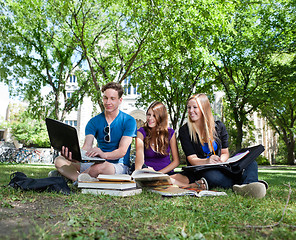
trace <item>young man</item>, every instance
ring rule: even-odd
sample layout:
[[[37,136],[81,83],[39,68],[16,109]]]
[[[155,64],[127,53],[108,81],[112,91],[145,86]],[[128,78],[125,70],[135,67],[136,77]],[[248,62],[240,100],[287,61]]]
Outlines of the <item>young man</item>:
[[[93,177],[97,177],[100,174],[123,174],[127,173],[129,165],[130,147],[133,137],[136,137],[137,128],[135,119],[129,115],[119,110],[119,106],[122,101],[123,89],[120,83],[109,82],[104,86],[102,88],[103,98],[103,102],[105,110],[100,114],[92,118],[88,123],[85,130],[85,140],[82,149],[87,150],[87,155],[92,157],[97,156],[108,160],[103,163],[98,164],[88,163],[81,163],[72,158],[71,154],[67,148],[62,148],[61,155],[55,159],[55,166],[60,174],[71,180],[76,181],[80,173],[84,172],[89,174]],[[94,137],[97,141],[97,146],[93,147]]]

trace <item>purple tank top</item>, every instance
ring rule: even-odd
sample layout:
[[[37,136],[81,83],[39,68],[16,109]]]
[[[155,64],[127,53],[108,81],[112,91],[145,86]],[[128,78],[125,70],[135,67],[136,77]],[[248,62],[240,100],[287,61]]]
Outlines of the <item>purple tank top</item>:
[[[170,151],[171,149],[169,144],[167,151],[169,154],[167,155],[163,155],[152,150],[151,145],[147,150],[144,146],[144,162],[147,166],[151,167],[155,170],[158,171],[169,165],[171,163],[170,156]],[[169,128],[168,127],[169,137],[169,142],[175,132],[173,129]],[[145,140],[146,134],[146,133],[143,127],[139,128],[138,131],[142,133]],[[172,170],[171,173],[173,172]]]

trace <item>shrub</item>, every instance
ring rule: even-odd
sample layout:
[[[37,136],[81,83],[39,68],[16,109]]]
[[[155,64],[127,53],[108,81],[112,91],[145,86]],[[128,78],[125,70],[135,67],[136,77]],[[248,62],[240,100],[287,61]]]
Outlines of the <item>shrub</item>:
[[[270,165],[270,164],[269,160],[265,157],[261,155],[256,159],[258,165]]]

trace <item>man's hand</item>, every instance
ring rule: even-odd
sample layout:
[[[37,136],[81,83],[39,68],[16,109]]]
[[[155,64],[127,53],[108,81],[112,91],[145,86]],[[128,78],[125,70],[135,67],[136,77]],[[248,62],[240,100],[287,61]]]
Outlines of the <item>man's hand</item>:
[[[94,148],[89,149],[86,153],[87,156],[92,157],[98,157],[106,159],[105,154],[101,149],[97,147],[92,147]]]
[[[62,145],[61,155],[65,158],[70,161],[73,161],[72,156],[72,152],[69,152],[69,149],[67,147],[63,146]]]

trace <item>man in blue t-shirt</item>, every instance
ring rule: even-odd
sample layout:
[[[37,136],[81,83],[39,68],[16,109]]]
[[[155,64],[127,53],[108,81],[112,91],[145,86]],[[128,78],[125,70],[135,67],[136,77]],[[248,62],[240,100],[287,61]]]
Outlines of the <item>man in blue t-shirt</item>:
[[[55,165],[60,174],[74,181],[77,180],[79,173],[85,172],[89,174],[93,177],[97,177],[100,174],[123,174],[127,173],[129,165],[130,149],[133,137],[136,137],[137,127],[135,119],[129,115],[119,110],[119,106],[122,101],[123,89],[120,83],[108,82],[102,89],[103,96],[104,112],[92,118],[88,123],[85,130],[85,141],[82,149],[87,150],[87,155],[92,157],[97,156],[108,160],[103,163],[96,164],[90,163],[80,163],[74,160],[67,148],[63,148],[61,152],[62,156],[57,157],[55,161]],[[97,146],[93,146],[95,137],[97,141]]]

